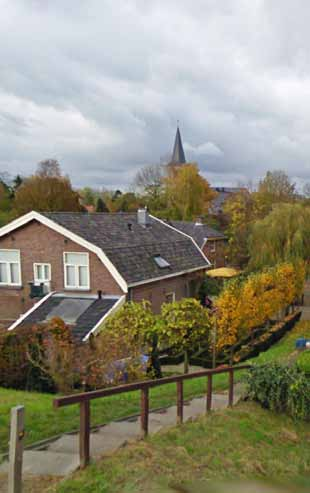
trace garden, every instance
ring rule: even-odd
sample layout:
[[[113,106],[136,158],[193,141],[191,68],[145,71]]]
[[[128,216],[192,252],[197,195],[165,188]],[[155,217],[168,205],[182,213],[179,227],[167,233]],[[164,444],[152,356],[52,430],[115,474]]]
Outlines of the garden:
[[[214,304],[215,310],[207,310],[194,298],[164,305],[161,314],[155,317],[148,304],[128,304],[107,322],[100,335],[92,339],[88,345],[79,346],[72,340],[70,332],[61,320],[53,320],[48,326],[34,327],[2,336],[0,345],[1,383],[0,424],[1,452],[6,450],[10,407],[22,402],[27,408],[26,424],[28,432],[26,440],[28,444],[78,428],[79,410],[77,406],[61,409],[56,414],[52,408],[52,400],[56,395],[123,383],[124,375],[123,367],[113,366],[114,361],[126,361],[126,381],[156,377],[157,361],[163,348],[169,348],[172,355],[183,354],[185,369],[192,356],[192,350],[206,344],[209,359],[214,350],[218,360],[222,355],[230,354],[224,334],[226,329],[231,346],[239,347],[241,341],[248,341],[246,345],[253,346],[269,333],[281,335],[279,342],[272,340],[270,348],[260,353],[253,361],[263,364],[274,361],[292,365],[292,355],[295,339],[300,335],[310,337],[310,327],[302,321],[294,326],[299,312],[293,310],[293,304],[302,293],[305,271],[304,264],[295,265],[287,263],[226,284]],[[140,395],[135,392],[92,402],[92,425],[97,425],[139,412]],[[151,389],[150,408],[168,406],[175,403],[175,387],[172,383],[164,388]],[[199,379],[185,383],[184,398],[188,399],[205,393],[205,382]],[[249,379],[249,395],[260,403],[258,385],[254,381],[254,376],[265,382],[258,370],[254,370]],[[300,353],[294,369],[300,375],[305,370],[307,363],[306,353]],[[226,389],[227,378],[223,375],[217,375],[214,379],[214,391]],[[293,406],[268,404],[269,400],[264,397],[261,402],[266,407],[285,411]],[[150,363],[147,369],[141,363],[141,353],[148,354]],[[260,324],[266,326],[262,333],[256,328]],[[290,402],[296,401],[296,392],[290,396]],[[261,336],[252,338],[252,331],[257,331]],[[213,338],[216,318],[217,339]],[[307,417],[303,410],[298,410],[299,416]],[[242,376],[236,373],[236,383]]]
[[[190,362],[206,367],[243,361],[258,354],[280,339],[298,320],[300,312],[294,310],[294,303],[302,296],[305,276],[305,266],[303,262],[283,263],[271,268],[232,280],[223,286],[212,307],[206,308],[197,299],[187,298],[171,303],[163,304],[160,315],[154,315],[148,302],[125,304],[113,317],[109,318],[98,335],[91,337],[88,343],[76,343],[70,330],[61,319],[55,318],[47,324],[22,328],[0,336],[0,386],[14,389],[67,393],[77,390],[90,390],[142,379],[162,376],[161,363],[168,363],[179,358],[184,362],[184,373],[188,372]]]

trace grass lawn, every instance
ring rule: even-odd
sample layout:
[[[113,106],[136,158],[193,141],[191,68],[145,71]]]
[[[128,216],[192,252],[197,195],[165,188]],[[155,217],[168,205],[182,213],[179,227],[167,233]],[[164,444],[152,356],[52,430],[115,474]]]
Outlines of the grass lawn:
[[[105,457],[82,472],[78,472],[71,478],[57,485],[51,490],[60,493],[110,493],[119,492],[128,493],[185,492],[192,493],[207,492],[256,493],[309,491],[310,483],[310,424],[301,422],[295,423],[288,417],[263,410],[258,404],[242,402],[236,408],[213,412],[195,421],[154,435],[146,440],[130,444],[110,456]],[[271,490],[264,484],[260,484],[260,480],[272,485]],[[239,481],[244,484],[241,488]]]
[[[71,431],[79,427],[79,406],[71,406],[57,410],[53,410],[52,403],[54,396],[47,394],[0,389],[0,452],[6,452],[9,433],[9,415],[11,407],[22,403],[26,408],[26,445],[66,431]],[[91,419],[92,425],[104,423],[122,417],[139,412],[140,406],[140,395],[137,391],[119,396],[96,400],[91,403]],[[298,335],[306,335],[310,337],[310,323],[300,322],[293,330],[274,346],[254,360],[258,362],[266,362],[271,360],[287,358],[294,349],[294,342]],[[149,405],[153,408],[175,404],[176,394],[175,384],[165,386],[152,389],[150,394],[151,398]],[[185,397],[188,398],[205,393],[206,387],[206,378],[193,380],[185,383]],[[214,389],[221,390],[226,388],[228,375],[217,375],[214,379]],[[241,373],[235,376],[237,380],[243,377]]]

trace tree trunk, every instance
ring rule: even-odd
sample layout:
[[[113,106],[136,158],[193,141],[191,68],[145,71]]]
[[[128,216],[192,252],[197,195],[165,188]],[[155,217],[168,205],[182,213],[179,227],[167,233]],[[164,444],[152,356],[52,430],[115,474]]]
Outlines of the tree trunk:
[[[188,351],[186,350],[184,350],[184,374],[187,374],[189,371],[189,358]]]

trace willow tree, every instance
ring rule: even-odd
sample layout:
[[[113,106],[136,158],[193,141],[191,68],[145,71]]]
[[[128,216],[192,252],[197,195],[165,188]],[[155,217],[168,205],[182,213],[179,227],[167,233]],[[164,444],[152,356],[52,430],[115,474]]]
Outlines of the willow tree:
[[[249,267],[253,269],[260,268],[266,266],[271,266],[284,261],[293,261],[300,258],[306,260],[310,258],[310,207],[306,207],[301,204],[296,203],[294,204],[281,204],[274,206],[273,210],[263,219],[255,222],[252,227],[252,231],[249,240],[249,248],[250,260]]]

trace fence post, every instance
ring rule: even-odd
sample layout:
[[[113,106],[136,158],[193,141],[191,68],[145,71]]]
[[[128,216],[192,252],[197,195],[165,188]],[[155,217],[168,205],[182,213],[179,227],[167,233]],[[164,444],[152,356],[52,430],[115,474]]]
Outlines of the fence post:
[[[24,406],[18,406],[11,409],[11,418],[10,439],[9,462],[8,487],[8,493],[22,493],[22,472],[23,450],[24,428]]]
[[[209,412],[211,411],[212,403],[212,374],[211,374],[207,376],[207,399],[206,408],[207,412]]]
[[[179,381],[177,381],[177,422],[178,424],[182,424],[183,422],[183,381],[181,380]]]
[[[229,370],[229,406],[231,407],[233,406],[234,392],[234,371],[231,367]]]
[[[83,469],[89,464],[90,458],[90,404],[89,400],[85,400],[80,402],[80,433],[79,440],[80,462],[80,468]]]
[[[146,437],[148,433],[148,428],[149,408],[149,388],[144,386],[141,390],[141,432],[143,437]]]

